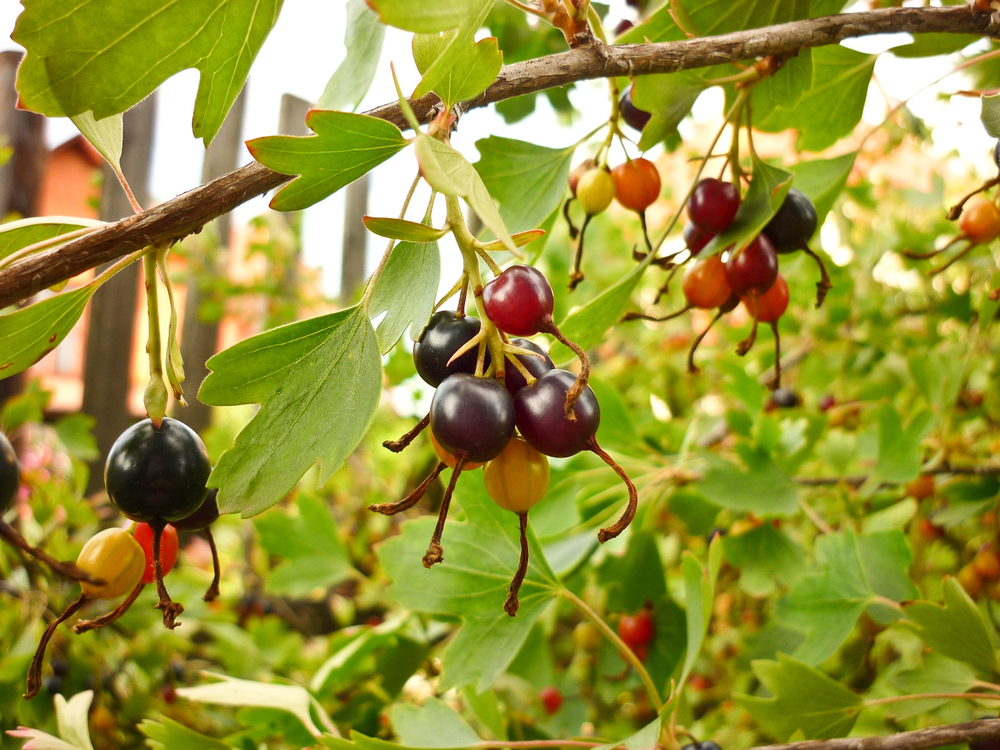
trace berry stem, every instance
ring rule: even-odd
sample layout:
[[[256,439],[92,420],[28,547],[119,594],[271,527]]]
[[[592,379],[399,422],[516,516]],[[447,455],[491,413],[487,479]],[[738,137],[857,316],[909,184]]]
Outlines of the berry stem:
[[[580,228],[579,233],[574,251],[574,255],[572,267],[569,277],[568,287],[571,292],[585,279],[581,269],[584,247],[584,239],[586,230],[592,216],[586,215]]]
[[[139,596],[146,584],[140,582],[120,605],[110,612],[100,617],[88,620],[82,620],[76,623],[72,629],[74,633],[78,635],[93,630],[99,629],[107,626],[113,623],[126,613]]]
[[[628,492],[628,501],[627,506],[619,520],[610,526],[600,529],[598,533],[598,541],[603,544],[607,541],[616,537],[630,525],[636,513],[638,505],[638,493],[634,484],[622,467],[606,452],[599,445],[595,437],[591,437],[586,446],[599,457],[618,474],[625,484]]]
[[[154,533],[153,544],[153,550],[155,581],[159,600],[155,608],[163,611],[163,626],[172,630],[180,625],[175,618],[184,611],[183,605],[172,601],[165,586],[160,555],[161,539],[165,524],[161,521],[151,524]]]
[[[28,669],[26,691],[22,697],[28,701],[37,695],[41,687],[41,671],[47,646],[59,624],[71,617],[90,600],[85,594],[81,594],[79,598],[73,603],[46,628],[40,640],[34,656]]]
[[[697,349],[705,337],[714,325],[725,313],[720,309],[713,318],[708,325],[694,340],[688,354],[687,365],[687,370],[689,374],[699,374],[699,369],[694,363],[694,356]]]
[[[4,521],[0,520],[0,538],[6,539],[11,545],[42,562],[59,575],[77,581],[84,581],[97,585],[103,585],[104,581],[92,577],[70,562],[60,562],[42,550],[29,544],[15,529]]]
[[[423,496],[432,483],[446,467],[446,464],[440,460],[432,471],[414,491],[400,501],[393,503],[382,503],[369,506],[370,511],[379,513],[385,515],[393,515],[406,510],[414,506]]]
[[[172,287],[166,264],[168,247],[159,247],[155,254],[155,259],[159,277],[163,284],[169,302],[168,341],[166,348],[166,374],[175,398],[182,407],[187,405],[184,397],[182,384],[185,379],[183,360],[178,342],[178,314]]]
[[[639,218],[645,244],[647,248],[650,252],[653,252],[653,247],[649,235],[645,209],[639,212]]]
[[[580,372],[573,384],[567,392],[565,404],[565,413],[570,421],[576,421],[576,415],[573,408],[576,402],[588,384],[590,372],[590,360],[585,351],[577,344],[564,336],[551,318],[543,331],[550,334],[561,343],[569,348],[575,353],[581,364]]]
[[[943,272],[970,252],[977,245],[970,240],[969,245],[961,250],[943,265],[931,271],[929,275],[933,277]]]
[[[410,430],[395,441],[388,440],[383,442],[383,447],[395,453],[399,453],[409,446],[416,437],[429,425],[430,417],[429,412]]]
[[[206,539],[209,544],[212,555],[213,567],[213,579],[210,585],[203,597],[203,601],[208,602],[212,602],[219,596],[220,592],[219,588],[221,576],[221,567],[216,542],[210,526],[204,529],[203,533]]]
[[[158,291],[156,275],[156,255],[158,249],[143,257],[144,280],[147,302],[148,334],[146,350],[148,355],[150,373],[143,399],[146,413],[156,427],[160,427],[165,416],[168,395],[163,373],[163,363],[159,317]]]
[[[443,497],[436,525],[427,552],[422,560],[424,567],[429,568],[443,560],[443,551],[440,544],[457,480],[461,473],[467,457],[466,452],[455,455],[457,460],[447,488]]]
[[[516,616],[519,606],[518,594],[528,569],[529,553],[527,534],[528,513],[526,511],[517,514],[519,518],[520,540],[520,555],[518,567],[511,582],[508,595],[504,605],[505,612],[512,617]]]
[[[748,337],[739,343],[737,349],[738,356],[745,356],[752,348],[756,340],[757,332],[759,323],[758,312],[758,293],[755,291],[750,294],[751,304],[751,309],[753,320],[753,324],[752,329]]]
[[[812,258],[816,262],[819,267],[821,275],[821,280],[816,283],[817,293],[815,307],[818,309],[823,303],[828,292],[833,286],[824,263],[817,253],[812,250],[803,242],[802,251]]]
[[[619,322],[624,322],[634,320],[644,320],[656,322],[661,322],[673,319],[682,315],[691,309],[692,305],[688,304],[679,310],[673,313],[663,316],[658,317],[634,312],[629,312],[622,316]]]

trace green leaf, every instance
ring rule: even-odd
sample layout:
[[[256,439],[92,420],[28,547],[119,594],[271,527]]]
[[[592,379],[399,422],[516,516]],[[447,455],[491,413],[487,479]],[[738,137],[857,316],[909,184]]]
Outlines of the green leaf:
[[[208,144],[215,136],[245,83],[255,57],[278,18],[283,0],[151,0],[141,3],[123,3],[118,0],[27,0],[11,36],[28,51],[18,74],[18,86],[23,106],[49,116],[77,116],[91,111],[97,121],[122,113],[141,101],[171,76],[190,67],[202,73],[194,109],[193,132]]]
[[[984,95],[981,99],[981,118],[987,132],[991,137],[1000,138],[1000,94]]]
[[[270,554],[285,558],[284,562],[272,571],[267,582],[269,589],[275,593],[293,596],[304,596],[315,588],[332,586],[352,577],[355,573],[330,510],[319,500],[300,494],[297,505],[299,514],[291,516],[283,510],[275,509],[257,518],[254,523],[262,547]]]
[[[776,132],[791,128],[799,130],[798,148],[807,151],[822,151],[853,131],[861,118],[875,62],[877,56],[863,54],[838,45],[815,48],[812,53],[813,65],[813,78],[811,86],[794,106],[773,108],[765,117],[754,118],[753,127],[769,132]]]
[[[299,176],[278,192],[270,202],[271,208],[282,211],[301,210],[331,195],[385,161],[406,146],[408,142],[396,126],[384,120],[358,114],[318,110],[311,110],[305,122],[315,134],[308,136],[268,136],[247,141],[247,147],[258,162],[275,171]]]
[[[732,565],[740,569],[740,586],[751,595],[763,596],[774,592],[777,581],[789,586],[799,579],[805,570],[804,556],[801,548],[786,534],[777,529],[769,522],[741,534],[730,534],[721,538],[725,556]]]
[[[385,30],[378,17],[368,6],[365,0],[348,0],[346,9],[347,17],[344,41],[346,48],[346,56],[329,80],[316,105],[316,109],[355,111],[370,88],[377,71],[383,45]]]
[[[138,725],[138,729],[146,736],[154,748],[164,748],[164,750],[231,750],[231,746],[218,740],[199,733],[171,719],[164,717],[160,721],[144,720]]]
[[[645,750],[656,747],[659,741],[662,727],[662,717],[658,716],[652,722],[624,740],[599,746],[593,750],[619,750],[623,747],[627,750]]]
[[[711,241],[702,252],[702,257],[721,251],[735,245],[737,250],[741,250],[756,238],[781,206],[792,183],[793,175],[761,160],[754,154],[752,162],[753,166],[753,179],[732,223]]]
[[[802,161],[788,168],[793,175],[795,187],[803,192],[814,204],[817,214],[817,226],[822,226],[825,218],[845,186],[854,164],[858,152],[854,151],[843,155],[829,159]]]
[[[648,602],[656,602],[667,594],[664,569],[654,537],[649,532],[639,531],[632,534],[626,553],[622,556],[609,555],[599,570],[599,578],[607,597],[607,611],[635,613]]]
[[[276,328],[250,338],[211,358],[206,365],[211,371],[200,388],[199,399],[210,405],[260,404],[260,410],[241,431],[233,447],[221,456],[210,477],[211,486],[221,488],[217,499],[222,513],[241,511],[245,518],[259,513],[284,497],[317,459],[321,461],[319,483],[324,484],[359,443],[372,420],[381,394],[381,362],[374,331],[363,309],[357,307]]]
[[[563,149],[554,149],[495,135],[475,142],[481,158],[473,165],[491,195],[499,202],[500,215],[508,229],[514,233],[542,226],[551,213],[558,210],[566,191],[571,159],[576,145]]]
[[[120,158],[122,153],[123,135],[123,118],[121,114],[111,116],[98,121],[94,117],[92,112],[86,112],[70,118],[80,131],[105,159],[117,173],[121,174]]]
[[[883,403],[879,409],[879,431],[878,458],[874,469],[860,489],[862,496],[870,497],[883,482],[903,483],[913,480],[919,472],[923,462],[921,444],[924,438],[929,434],[935,420],[934,412],[928,408],[915,413],[904,431],[900,414],[888,403]]]
[[[438,698],[430,697],[420,706],[409,704],[395,704],[390,708],[389,717],[395,735],[402,745],[423,748],[463,748],[481,743],[482,740],[457,711]]]
[[[775,463],[766,450],[753,448],[743,443],[736,448],[744,462],[742,467],[713,455],[708,456],[709,467],[699,485],[699,491],[710,501],[725,508],[771,515],[790,515],[798,510],[798,485]]]
[[[372,293],[368,310],[372,319],[385,312],[385,316],[378,324],[376,336],[380,353],[385,354],[391,351],[405,330],[413,324],[418,324],[411,328],[411,337],[415,340],[423,326],[432,314],[440,279],[440,253],[437,243],[415,243],[403,242],[395,245]]]
[[[81,218],[51,217],[31,218],[0,224],[0,260],[20,250],[36,243],[51,239],[70,232],[89,227],[99,227],[105,223]]]
[[[433,88],[449,110],[455,104],[473,99],[487,88],[496,78],[503,64],[503,55],[500,51],[496,37],[489,37],[476,42],[469,39],[461,50],[456,46],[451,54],[461,54],[464,64],[452,66]],[[447,32],[414,35],[412,45],[414,61],[422,74],[426,73],[453,43],[459,32],[455,30]]]
[[[542,611],[557,594],[559,586],[529,525],[529,569],[520,592],[520,609],[516,617],[508,617],[502,606],[518,562],[519,550],[516,516],[499,508],[487,496],[480,476],[467,472],[460,477],[454,499],[465,513],[466,519],[460,522],[453,518],[447,524],[442,541],[444,561],[427,570],[421,564],[435,525],[435,518],[427,517],[403,523],[401,534],[386,541],[378,548],[378,555],[392,584],[387,593],[401,605],[416,612],[460,618],[463,624],[443,654],[442,690],[474,683],[480,691],[486,689],[511,663]]]
[[[51,352],[61,343],[76,324],[97,287],[92,284],[46,298],[27,307],[0,315],[0,381],[23,371]]]
[[[635,106],[651,114],[651,118],[643,129],[638,146],[643,151],[648,150],[676,132],[681,121],[687,116],[698,97],[709,86],[701,76],[689,70],[678,73],[637,77],[633,84],[632,99]]]
[[[894,56],[902,58],[917,58],[949,54],[957,52],[980,40],[984,37],[974,35],[947,33],[927,33],[916,35],[913,42],[892,48],[890,51]]]
[[[945,578],[943,586],[944,606],[924,601],[910,602],[903,606],[905,614],[913,623],[907,623],[924,643],[937,652],[987,673],[1000,673],[1000,664],[991,640],[988,627],[983,615],[955,578],[949,576]]]
[[[569,314],[558,326],[566,338],[576,343],[585,350],[601,341],[606,331],[618,321],[647,265],[639,264],[617,282],[583,305]],[[575,357],[570,349],[559,343],[555,343],[550,350],[550,355],[557,364],[568,362]]]
[[[800,729],[808,739],[826,739],[845,736],[850,732],[863,705],[863,699],[836,681],[809,666],[783,654],[778,654],[777,661],[758,660],[752,663],[753,670],[761,682],[775,697],[769,698],[737,695],[737,700],[761,725],[767,732],[783,742]]]
[[[915,695],[933,693],[962,693],[972,689],[977,679],[975,671],[968,665],[933,652],[924,655],[922,665],[918,668],[899,672],[890,679],[890,684],[904,694]],[[932,711],[947,702],[947,698],[903,701],[894,705],[889,710],[896,719],[906,719]]]
[[[476,213],[488,229],[511,251],[516,249],[500,214],[479,174],[463,156],[449,145],[420,133],[416,138],[415,152],[423,177],[432,187],[450,197],[462,197]]]
[[[850,634],[858,617],[872,605],[871,614],[879,621],[890,621],[900,616],[899,611],[882,604],[873,605],[880,598],[900,602],[914,598],[919,593],[906,573],[913,558],[904,535],[899,530],[860,535],[847,530],[839,534],[820,537],[816,544],[816,554],[819,571],[800,578],[786,597],[778,601],[776,612],[778,622],[806,633],[807,639],[793,655],[810,664],[819,664],[833,654]]]
[[[363,221],[366,228],[374,234],[387,238],[407,241],[413,243],[427,243],[434,242],[444,236],[450,231],[448,227],[439,229],[420,223],[397,218],[363,216]]]
[[[780,107],[789,108],[797,104],[812,84],[813,76],[811,49],[803,49],[798,55],[787,60],[777,72],[761,81],[753,89],[751,99],[752,111],[756,117],[765,117],[774,109]]]
[[[687,550],[682,555],[682,563],[686,608],[686,625],[687,649],[679,684],[683,685],[695,663],[700,652],[711,620],[716,582],[721,564],[722,548],[717,536],[709,546],[708,563],[705,567]]]

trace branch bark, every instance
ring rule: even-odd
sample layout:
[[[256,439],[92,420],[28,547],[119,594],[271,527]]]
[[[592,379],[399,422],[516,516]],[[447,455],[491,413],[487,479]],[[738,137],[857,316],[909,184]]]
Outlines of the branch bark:
[[[973,741],[996,740],[1000,739],[1000,719],[987,719],[983,720],[941,726],[890,735],[859,738],[842,738],[826,740],[814,740],[755,747],[753,750],[923,750]]]
[[[765,56],[792,57],[804,49],[834,44],[848,38],[895,32],[1000,35],[1000,13],[981,13],[967,5],[946,7],[895,8],[822,17],[710,37],[655,44],[606,46],[600,43],[503,67],[496,81],[480,96],[460,107],[464,111],[519,96],[590,79],[675,72]],[[250,199],[282,185],[292,178],[253,163],[138,215],[107,226],[77,240],[27,257],[0,270],[0,308],[28,298],[33,294],[87,270],[153,244],[177,241],[200,230],[204,225]],[[425,122],[432,118],[441,101],[432,94],[410,102],[419,120]],[[397,104],[386,104],[365,113],[392,122],[402,129],[408,128]]]

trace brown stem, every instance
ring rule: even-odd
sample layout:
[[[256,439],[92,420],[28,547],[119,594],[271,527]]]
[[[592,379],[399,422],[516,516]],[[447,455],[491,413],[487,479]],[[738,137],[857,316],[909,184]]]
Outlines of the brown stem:
[[[774,366],[775,374],[769,385],[772,391],[777,390],[781,384],[781,355],[780,338],[777,320],[770,323],[775,340],[775,364]]]
[[[966,238],[960,234],[954,238],[941,248],[922,253],[906,249],[901,252],[901,256],[915,260],[926,260],[935,257]]]
[[[466,278],[459,291],[459,297],[456,308],[456,316],[464,316],[467,301],[469,286],[467,278]]]
[[[90,600],[85,594],[81,594],[79,598],[52,622],[47,627],[40,640],[34,656],[28,669],[26,691],[22,697],[28,701],[37,695],[41,687],[41,671],[47,646],[59,624],[63,622],[73,615]]]
[[[140,582],[120,605],[110,612],[100,617],[88,620],[82,620],[76,623],[73,627],[73,632],[78,635],[93,630],[102,628],[113,623],[126,613],[139,596],[146,584]]]
[[[518,567],[511,582],[507,598],[504,604],[504,609],[507,614],[512,617],[516,616],[519,606],[518,594],[528,569],[529,553],[527,531],[528,512],[517,513],[519,518],[520,534],[520,557]]]
[[[815,308],[820,308],[823,303],[828,292],[833,286],[823,261],[820,257],[805,244],[802,245],[802,251],[812,258],[818,264],[821,275],[821,280],[816,283],[817,292]]]
[[[573,199],[572,197],[564,202],[562,212],[567,224],[569,236],[571,240],[576,240],[579,234],[579,230],[575,225],[572,220],[570,212],[570,206]]]
[[[640,226],[642,230],[645,243],[649,251],[653,253],[653,248],[649,236],[648,230],[645,209],[639,213]]]
[[[667,294],[669,291],[669,286],[677,271],[683,264],[677,264],[679,265],[672,266],[668,275],[662,286],[658,289],[656,297],[654,298],[653,305],[658,304],[663,295]]]
[[[748,337],[739,343],[737,349],[737,354],[744,357],[752,348],[756,340],[759,323],[758,314],[758,296],[757,292],[752,292],[750,296],[751,302],[751,310],[753,318],[753,324],[751,332]]]
[[[589,358],[585,351],[577,344],[564,336],[551,318],[543,331],[551,335],[574,352],[579,360],[581,365],[580,372],[573,384],[567,392],[565,404],[565,413],[570,421],[576,421],[574,405],[588,384],[591,366]]]
[[[411,444],[414,439],[429,425],[429,412],[410,430],[398,439],[393,441],[389,440],[383,442],[383,446],[394,453],[398,453],[402,451]]]
[[[983,720],[940,726],[883,736],[857,737],[801,741],[784,744],[760,746],[752,750],[922,750],[977,741],[983,741],[1000,739],[1000,719],[985,719]]]
[[[0,519],[0,538],[6,539],[10,544],[47,565],[57,574],[69,579],[77,581],[84,581],[97,585],[103,585],[103,581],[92,577],[70,562],[60,562],[40,549],[31,545],[11,526]]]
[[[220,592],[221,567],[216,543],[210,526],[203,529],[203,533],[209,544],[212,555],[213,565],[213,579],[208,589],[203,597],[203,601],[208,602],[212,602],[219,596]]]
[[[687,361],[687,369],[689,374],[696,374],[700,371],[694,363],[694,356],[697,349],[705,337],[714,325],[725,313],[721,308],[713,318],[708,325],[694,340],[689,350]]]
[[[624,322],[632,320],[644,320],[656,322],[661,322],[673,319],[682,315],[690,310],[692,305],[688,304],[679,310],[673,313],[663,316],[658,317],[639,313],[630,312],[623,315],[619,322]]]
[[[443,561],[443,550],[440,544],[455,487],[459,476],[466,462],[467,454],[463,452],[456,455],[456,464],[447,488],[443,497],[436,525],[427,551],[422,561],[425,568],[429,568],[434,564]]]
[[[987,181],[977,188],[961,198],[959,202],[952,206],[947,213],[948,220],[953,221],[957,220],[962,214],[965,203],[974,196],[995,186],[1000,184],[1000,175]]]
[[[973,248],[977,246],[976,244],[970,241],[969,245],[956,254],[943,265],[931,271],[929,275],[933,277],[943,272],[970,252]]]
[[[151,524],[153,531],[153,549],[155,580],[159,601],[155,608],[161,610],[163,615],[163,626],[171,630],[176,629],[181,623],[176,622],[176,617],[180,615],[184,610],[183,606],[179,603],[172,601],[165,586],[160,555],[160,551],[162,534],[165,524],[161,521]]]
[[[591,437],[585,447],[597,455],[618,474],[625,484],[628,492],[628,503],[626,508],[619,520],[610,526],[600,529],[598,533],[598,541],[602,544],[608,540],[616,537],[629,526],[635,515],[638,504],[638,494],[635,485],[621,466],[607,453],[598,444],[595,437]]]
[[[581,269],[584,245],[585,232],[592,217],[587,214],[580,228],[574,251],[574,257],[568,283],[568,289],[572,291],[585,279]]]
[[[407,496],[401,500],[393,503],[387,503],[375,504],[368,507],[370,511],[386,515],[394,515],[404,511],[414,506],[423,496],[432,483],[447,466],[444,461],[439,461],[435,468],[421,483],[417,488]]]

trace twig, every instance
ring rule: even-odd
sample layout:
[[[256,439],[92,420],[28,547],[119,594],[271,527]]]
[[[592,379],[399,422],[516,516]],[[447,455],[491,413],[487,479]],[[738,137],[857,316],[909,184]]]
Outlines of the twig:
[[[762,746],[757,747],[752,750],[924,750],[950,745],[956,745],[973,741],[993,740],[1000,739],[1000,719],[986,719],[957,724],[934,727],[889,735],[860,738],[854,737],[823,740],[812,740]]]

